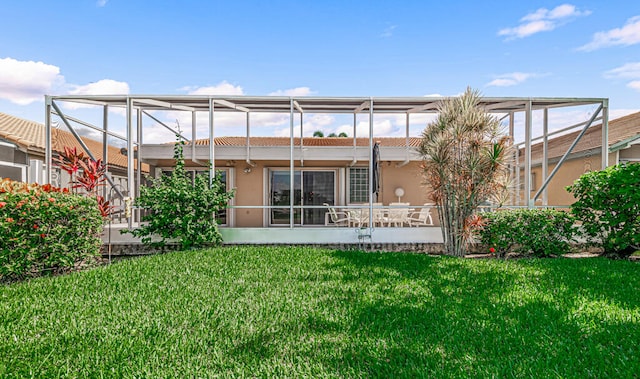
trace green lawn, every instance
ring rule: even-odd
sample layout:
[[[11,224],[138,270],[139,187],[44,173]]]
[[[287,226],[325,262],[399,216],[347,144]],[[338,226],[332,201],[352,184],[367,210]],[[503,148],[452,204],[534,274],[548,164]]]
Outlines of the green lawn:
[[[640,267],[638,263],[597,258],[496,261],[464,259],[397,253],[365,253],[303,248],[242,247],[173,253],[125,261],[90,271],[0,287],[0,377],[363,377],[515,377],[614,378],[637,377],[640,372]]]

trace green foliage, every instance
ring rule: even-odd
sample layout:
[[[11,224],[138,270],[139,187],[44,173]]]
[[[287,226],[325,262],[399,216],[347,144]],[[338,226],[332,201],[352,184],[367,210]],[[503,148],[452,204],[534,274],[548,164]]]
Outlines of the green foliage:
[[[7,181],[3,181],[0,191],[0,281],[16,280],[71,268],[77,263],[89,261],[99,256],[101,243],[102,219],[95,199],[62,191],[49,185],[41,186]]]
[[[480,241],[487,251],[494,249],[495,254],[499,257],[505,257],[508,252],[516,252],[524,254],[530,254],[537,257],[543,257],[556,256],[567,253],[574,238],[575,231],[573,227],[574,219],[571,215],[565,212],[551,209],[509,209],[483,214],[484,222],[477,230]]]
[[[503,163],[510,147],[510,141],[501,131],[500,122],[495,116],[487,113],[479,105],[480,97],[479,93],[468,88],[463,95],[443,101],[439,106],[437,119],[428,124],[423,132],[418,152],[424,160],[423,168],[426,181],[430,187],[430,196],[437,205],[445,248],[450,255],[461,256],[467,252],[467,246],[471,236],[470,229],[471,218],[478,206],[492,196],[499,198],[508,191],[508,169]]]
[[[171,240],[179,241],[183,249],[208,245],[219,245],[222,241],[215,218],[215,213],[227,207],[227,203],[233,196],[233,191],[227,192],[218,174],[213,179],[210,186],[208,176],[198,175],[193,183],[191,177],[184,167],[183,146],[185,142],[181,141],[175,144],[174,155],[176,166],[170,175],[164,175],[159,178],[149,178],[151,186],[143,186],[140,190],[140,195],[136,200],[136,205],[145,209],[148,213],[142,217],[143,224],[139,227],[128,232],[137,237],[142,237],[142,242],[149,245],[162,246]],[[153,237],[160,237],[159,242]]]
[[[347,252],[306,247],[239,246],[171,253],[122,261],[94,270],[0,287],[0,378],[457,378],[636,378],[640,370],[640,292],[632,283],[640,282],[638,263],[597,258],[493,260],[434,258],[424,254]]]
[[[571,207],[572,212],[582,223],[582,230],[592,244],[601,246],[606,254],[625,257],[640,249],[640,164],[633,163],[611,166],[604,170],[585,173],[571,185],[567,188],[577,200]]]

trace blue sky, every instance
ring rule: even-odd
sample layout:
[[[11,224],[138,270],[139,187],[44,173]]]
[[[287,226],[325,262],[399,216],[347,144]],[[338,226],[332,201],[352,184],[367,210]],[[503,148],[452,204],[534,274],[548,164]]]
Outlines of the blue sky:
[[[536,2],[420,1],[126,1],[122,0],[50,1],[3,1],[1,5],[2,31],[0,35],[0,111],[40,122],[44,119],[43,94],[180,94],[197,93],[212,94],[342,96],[398,96],[457,95],[469,85],[486,96],[609,97],[612,118],[640,110],[640,1],[540,1]],[[305,135],[322,128],[326,132],[345,130],[349,121],[318,115],[310,120]],[[280,135],[288,127],[288,121],[272,117],[256,135]],[[402,133],[402,120],[388,119],[387,129],[391,135]],[[223,134],[242,134],[229,127]],[[419,119],[411,134],[424,126]]]

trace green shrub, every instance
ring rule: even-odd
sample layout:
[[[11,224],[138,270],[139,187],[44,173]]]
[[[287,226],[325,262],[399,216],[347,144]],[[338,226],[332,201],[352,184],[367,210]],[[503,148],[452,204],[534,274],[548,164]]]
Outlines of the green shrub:
[[[582,223],[582,231],[591,244],[602,247],[605,254],[625,257],[631,254],[640,247],[640,164],[631,163],[612,166],[604,170],[585,173],[571,185],[567,187],[577,200],[571,207],[571,211]]]
[[[41,186],[15,182],[5,179],[0,183],[0,281],[15,280],[72,267],[79,261],[85,261],[99,256],[101,243],[102,219],[95,199],[61,190],[49,185]]]
[[[148,213],[142,217],[143,224],[138,228],[126,232],[130,233],[137,237],[141,237],[144,244],[155,246],[164,246],[168,240],[176,240],[181,244],[183,249],[208,245],[219,245],[222,241],[215,218],[217,212],[227,207],[227,203],[233,196],[233,192],[227,192],[219,176],[214,177],[210,186],[208,176],[197,175],[193,183],[184,167],[183,146],[185,142],[181,141],[175,144],[174,155],[176,166],[170,175],[164,175],[159,178],[148,178],[151,182],[151,186],[143,186],[140,190],[140,195],[136,200],[136,205],[145,209]],[[160,237],[159,242],[153,237]]]
[[[503,257],[510,252],[529,254],[539,257],[546,257],[560,255],[569,251],[570,243],[574,238],[573,217],[566,212],[550,209],[517,209],[515,210],[502,210],[484,214],[484,225],[478,229],[480,241],[488,252],[492,248],[498,257]]]

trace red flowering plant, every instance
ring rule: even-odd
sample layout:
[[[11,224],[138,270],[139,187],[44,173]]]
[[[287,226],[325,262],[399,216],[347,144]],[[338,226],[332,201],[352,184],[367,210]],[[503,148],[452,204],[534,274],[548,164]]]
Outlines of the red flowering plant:
[[[65,147],[63,152],[59,153],[59,154],[55,159],[56,163],[59,167],[70,175],[72,184],[74,181],[74,177],[81,167],[81,162],[85,161],[87,158],[82,152],[78,152],[76,148]]]
[[[104,218],[108,217],[111,213],[113,207],[110,204],[104,197],[98,195],[98,188],[105,185],[107,168],[100,158],[96,160],[73,148],[65,147],[64,152],[60,153],[56,160],[59,167],[70,175],[71,179],[71,188],[75,189],[79,189],[86,194],[95,198],[98,203],[98,207],[101,214]]]
[[[80,261],[85,262],[98,258],[101,244],[100,235],[102,231],[102,218],[95,199],[47,185],[42,186],[3,179],[0,183],[0,247],[0,282],[14,280],[68,269]]]

